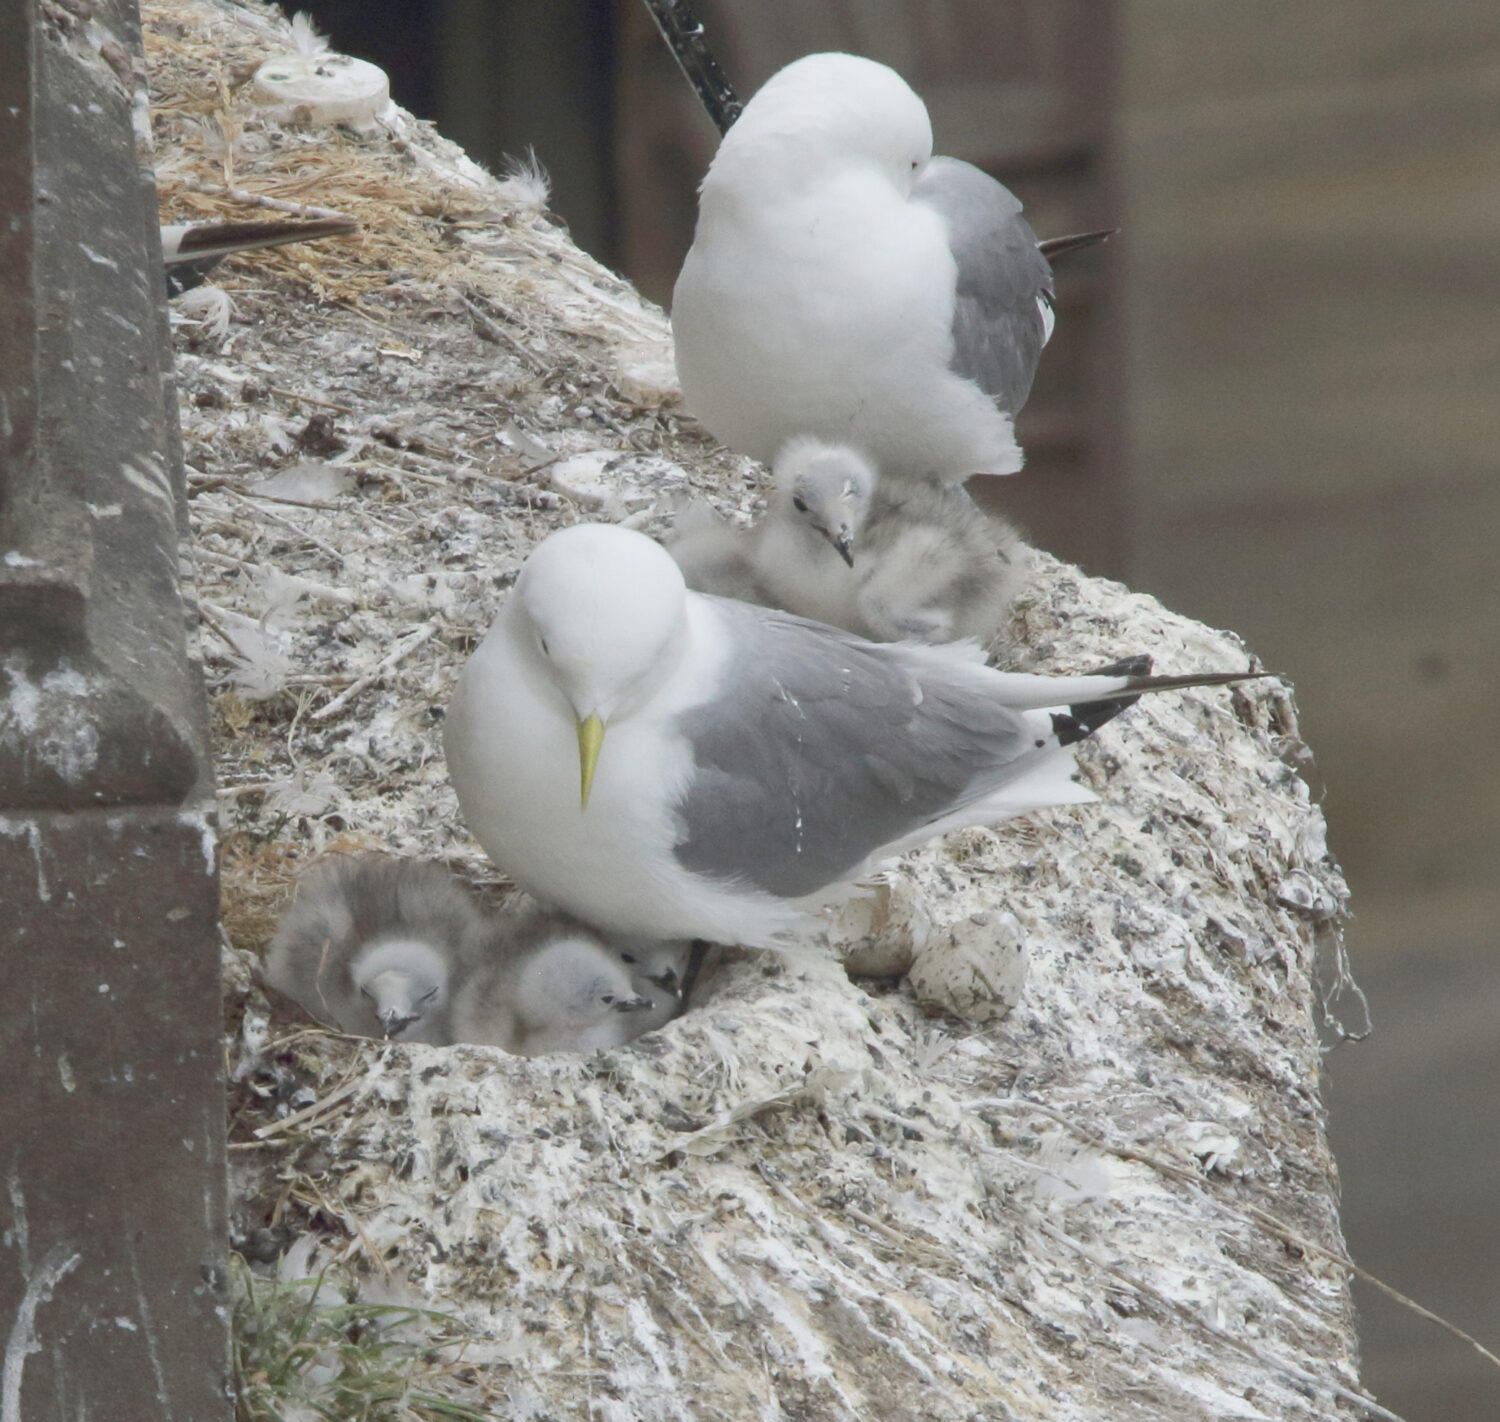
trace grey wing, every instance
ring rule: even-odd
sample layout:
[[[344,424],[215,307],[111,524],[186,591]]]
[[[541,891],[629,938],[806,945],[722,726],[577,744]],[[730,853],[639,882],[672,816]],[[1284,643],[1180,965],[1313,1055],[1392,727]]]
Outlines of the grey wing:
[[[1051,326],[1047,317],[1053,293],[1052,272],[1014,194],[976,166],[951,157],[933,157],[913,185],[912,198],[931,207],[944,219],[958,271],[953,330],[955,349],[951,368],[976,382],[1005,413],[1014,415],[1025,403]]]
[[[684,714],[678,726],[692,746],[696,770],[677,810],[682,824],[675,855],[687,870],[751,885],[784,898],[808,894],[844,877],[873,854],[1002,784],[1030,763],[1030,749],[1020,716],[956,676],[944,676],[941,660],[916,658],[909,647],[871,644],[825,625],[736,603],[716,602],[737,645],[729,678],[713,700]]]

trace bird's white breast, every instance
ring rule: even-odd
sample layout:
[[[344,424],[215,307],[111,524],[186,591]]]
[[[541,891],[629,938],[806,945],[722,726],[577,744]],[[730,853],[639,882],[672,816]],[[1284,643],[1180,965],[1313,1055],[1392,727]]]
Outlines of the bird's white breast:
[[[957,270],[941,217],[923,204],[911,202],[887,181],[862,171],[798,194],[760,193],[756,202],[704,191],[697,233],[675,289],[672,320],[685,403],[722,442],[769,463],[789,437],[808,434],[856,444],[884,466],[955,477],[978,471],[1007,472],[1020,464],[1009,421],[977,386],[949,370]]]
[[[769,462],[789,435],[832,428],[828,438],[846,437],[895,348],[920,349],[926,359],[946,364],[952,315],[954,268],[939,221],[931,212],[908,203],[886,184],[854,179],[830,189],[718,214],[706,193],[697,236],[675,290],[673,316],[680,374],[690,408],[727,442]]]

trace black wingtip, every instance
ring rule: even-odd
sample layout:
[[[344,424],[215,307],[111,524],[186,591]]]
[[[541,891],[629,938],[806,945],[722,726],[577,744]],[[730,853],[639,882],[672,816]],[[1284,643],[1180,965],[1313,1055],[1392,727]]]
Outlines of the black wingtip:
[[[174,251],[164,253],[164,259],[169,265],[203,260],[208,257],[351,234],[359,229],[359,222],[351,217],[338,216],[288,220],[215,221],[192,225],[181,232]]]
[[[685,1010],[701,973],[708,953],[712,945],[708,941],[701,939],[694,939],[691,944],[689,956],[683,977],[679,998]]]
[[[1100,727],[1118,715],[1139,698],[1131,697],[1086,703],[1070,706],[1067,713],[1053,712],[1051,716],[1053,731],[1062,746],[1072,745],[1089,737]]]
[[[1138,654],[1118,660],[1094,670],[1088,675],[1108,675],[1138,677],[1149,675],[1152,667],[1152,657],[1148,654]]]
[[[1149,674],[1152,663],[1149,654],[1138,654],[1098,668],[1092,675],[1128,677],[1126,684],[1114,695],[1106,699],[1069,705],[1067,713],[1052,712],[1053,729],[1061,745],[1070,745],[1085,738],[1149,692],[1205,686],[1221,686],[1275,675],[1268,672],[1252,669],[1241,672],[1191,674],[1175,676],[1153,676]]]
[[[1041,240],[1036,245],[1049,264],[1058,258],[1108,241],[1120,231],[1117,227],[1072,234]]]
[[[200,284],[226,255],[335,236],[348,235],[359,230],[359,222],[353,218],[338,216],[287,221],[240,221],[212,222],[191,226],[177,233],[174,246],[163,252],[168,295],[175,296]]]
[[[1118,696],[1105,700],[1070,705],[1067,713],[1052,713],[1052,724],[1060,744],[1066,746],[1084,739],[1135,702],[1140,696],[1123,693]],[[1153,662],[1149,654],[1136,654],[1097,668],[1090,675],[1128,677],[1134,679],[1147,678]]]
[[[708,45],[704,27],[693,12],[687,0],[646,0],[646,7],[683,73],[692,84],[711,119],[721,134],[726,133],[742,112],[743,106]]]
[[[1152,657],[1148,654],[1136,654],[1097,668],[1086,674],[1094,676],[1118,676],[1128,679],[1112,699],[1128,697],[1134,698],[1145,692],[1189,688],[1197,686],[1221,686],[1247,680],[1271,677],[1276,674],[1259,669],[1253,660],[1244,672],[1199,673],[1179,675],[1152,675]]]
[[[1209,673],[1169,676],[1131,675],[1131,680],[1123,690],[1124,694],[1187,688],[1222,686],[1250,680],[1274,677],[1276,673],[1260,670],[1248,670],[1244,672]]]

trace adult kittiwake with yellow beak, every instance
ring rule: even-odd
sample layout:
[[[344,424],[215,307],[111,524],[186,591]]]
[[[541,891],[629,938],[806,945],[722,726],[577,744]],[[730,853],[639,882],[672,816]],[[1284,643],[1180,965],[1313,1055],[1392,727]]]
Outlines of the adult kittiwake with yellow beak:
[[[1023,811],[1097,798],[1074,781],[1071,748],[1144,691],[1238,680],[1242,673],[1152,678],[1143,657],[1095,675],[1051,678],[986,668],[977,644],[873,643],[831,627],[751,604],[690,592],[670,554],[646,536],[617,526],[583,524],[554,533],[532,553],[492,628],[462,672],[445,721],[445,753],[468,827],[501,869],[535,897],[610,934],[770,947],[884,860],[948,830],[996,822]]]

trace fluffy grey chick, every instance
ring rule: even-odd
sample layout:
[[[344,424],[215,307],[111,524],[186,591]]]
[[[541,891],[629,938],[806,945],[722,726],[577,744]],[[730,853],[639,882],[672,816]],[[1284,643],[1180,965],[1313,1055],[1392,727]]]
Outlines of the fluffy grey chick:
[[[486,959],[462,986],[453,1004],[453,1040],[495,1046],[516,1055],[533,1056],[556,1052],[588,1053],[621,1045],[667,1022],[681,1007],[676,993],[653,985],[598,934],[569,917],[539,911],[491,926]]]
[[[1032,575],[1029,551],[1011,525],[982,511],[960,485],[943,486],[904,481],[879,486],[860,543],[855,570],[860,582],[856,603],[868,637],[877,641],[911,639],[933,644],[973,638],[988,646],[1010,606]]]
[[[750,565],[777,607],[880,641],[911,639],[935,644],[973,637],[987,643],[1030,573],[1028,551],[1011,526],[982,512],[960,486],[882,478],[869,460],[853,447],[802,437],[789,442],[773,467],[776,486],[768,516],[756,530]]]
[[[694,505],[679,521],[677,534],[666,544],[691,590],[759,604],[867,635],[857,607],[859,576],[854,571],[854,549],[874,500],[878,479],[871,465],[848,449],[851,459],[838,461],[803,458],[803,450],[841,449],[810,439],[792,440],[774,466],[775,483],[765,516],[748,531],[720,522],[707,509]]]
[[[772,605],[770,591],[764,585],[754,565],[753,556],[757,538],[756,532],[723,523],[705,503],[693,502],[678,514],[673,532],[666,546],[681,570],[687,585],[695,591],[768,606]]]
[[[479,947],[483,922],[470,897],[451,874],[437,864],[374,855],[325,860],[300,878],[294,902],[279,927],[266,956],[263,975],[270,986],[294,999],[311,1015],[353,1035],[441,1044],[451,1043],[450,1000]]]
[[[650,996],[653,989],[681,1000],[687,987],[692,944],[679,940],[662,941],[633,938],[616,939],[612,946],[642,992]]]

